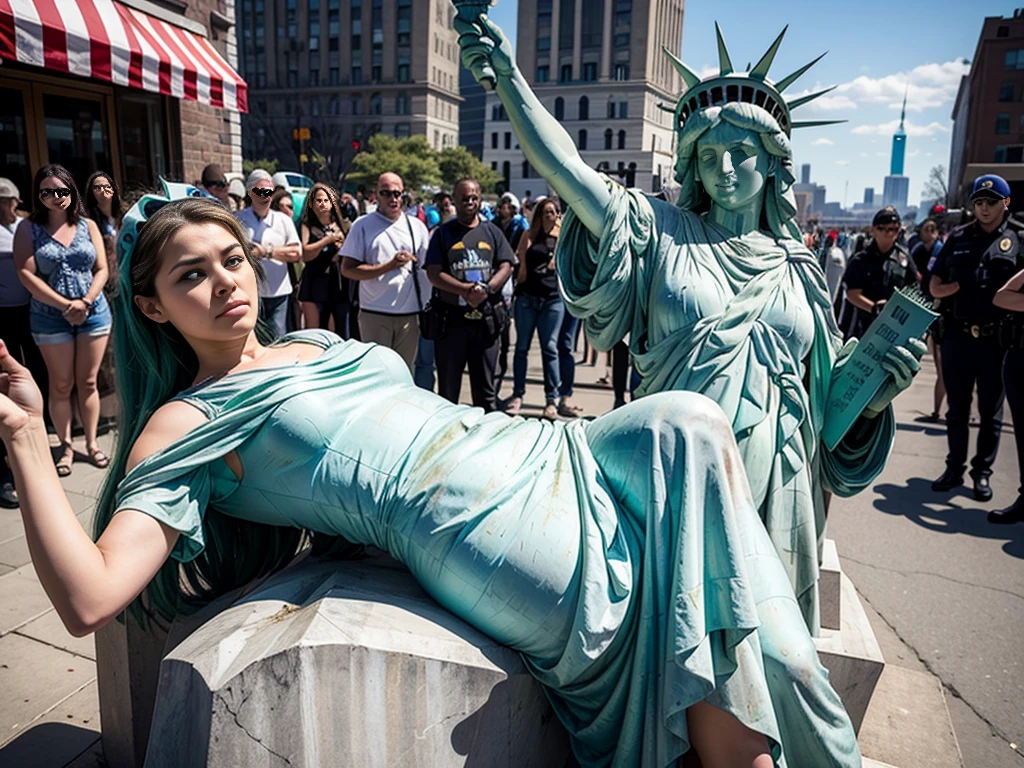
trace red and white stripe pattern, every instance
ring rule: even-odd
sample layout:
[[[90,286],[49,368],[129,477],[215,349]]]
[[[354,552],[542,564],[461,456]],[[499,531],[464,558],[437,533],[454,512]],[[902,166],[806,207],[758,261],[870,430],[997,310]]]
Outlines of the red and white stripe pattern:
[[[247,112],[247,85],[205,38],[112,0],[0,0],[0,56],[55,72],[74,74],[241,112]]]

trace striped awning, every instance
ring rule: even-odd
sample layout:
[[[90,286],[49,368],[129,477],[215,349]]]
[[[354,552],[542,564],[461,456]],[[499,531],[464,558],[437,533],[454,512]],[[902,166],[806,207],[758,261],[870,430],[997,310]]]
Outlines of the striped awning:
[[[205,38],[113,0],[0,0],[0,57],[44,68],[50,72],[70,73],[241,112],[247,112],[247,85]]]

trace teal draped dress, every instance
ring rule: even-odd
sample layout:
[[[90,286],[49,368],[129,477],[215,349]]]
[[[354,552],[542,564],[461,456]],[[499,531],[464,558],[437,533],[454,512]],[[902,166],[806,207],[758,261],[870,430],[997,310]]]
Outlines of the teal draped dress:
[[[813,254],[795,240],[777,240],[757,232],[738,238],[698,215],[609,181],[611,200],[601,236],[596,239],[569,210],[562,229],[556,263],[568,311],[584,320],[586,332],[597,349],[609,349],[628,334],[633,363],[642,380],[636,396],[677,389],[701,393],[718,403],[732,424],[755,504],[787,572],[812,635],[818,633],[818,567],[825,522],[824,490],[848,497],[866,488],[885,466],[893,444],[895,425],[891,407],[874,419],[861,418],[833,451],[819,442],[825,418],[828,389],[841,352],[841,342],[822,273]]]
[[[178,395],[208,417],[203,425],[135,467],[119,485],[117,508],[142,511],[181,533],[171,556],[185,562],[204,549],[203,516],[221,514],[273,525],[302,527],[382,548],[406,565],[427,592],[451,612],[521,654],[565,725],[581,766],[668,767],[689,748],[685,709],[705,699],[767,737],[777,764],[793,768],[861,765],[852,726],[816,654],[786,574],[756,513],[729,423],[714,402],[693,393],[661,393],[591,422],[549,423],[455,405],[415,386],[403,361],[387,348],[342,340],[323,331],[303,331],[278,342],[319,344],[323,355],[298,366],[245,371],[206,382]],[[222,459],[235,450],[244,469],[240,480]]]

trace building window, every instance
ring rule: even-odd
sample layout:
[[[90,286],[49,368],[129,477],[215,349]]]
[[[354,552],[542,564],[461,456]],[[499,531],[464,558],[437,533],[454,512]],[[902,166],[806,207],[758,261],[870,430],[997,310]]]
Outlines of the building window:
[[[356,85],[362,85],[361,66],[353,66],[351,70],[351,84]]]
[[[411,127],[409,123],[398,123],[395,125],[394,132],[395,138],[400,139],[405,139],[411,137]]]
[[[617,145],[619,150],[623,150],[626,149],[626,140],[627,134],[625,130],[620,130],[618,133],[618,141]]]
[[[1004,69],[1009,70],[1024,69],[1024,49],[1014,49],[1006,52],[1004,59]]]
[[[618,115],[619,119],[628,119],[628,102],[626,101],[619,102]]]
[[[336,86],[340,84],[340,71],[338,67],[331,67],[329,71],[329,84],[332,86]]]
[[[382,115],[382,98],[379,92],[371,95],[369,106],[369,114],[374,115]]]
[[[550,51],[551,45],[551,39],[549,35],[542,37],[538,37],[537,42],[537,52],[546,52]]]
[[[361,96],[353,96],[351,99],[351,111],[352,115],[363,115],[363,102]]]
[[[579,113],[578,120],[584,121],[589,119],[589,98],[583,95],[579,100]]]
[[[1000,87],[998,101],[1003,102],[1009,102],[1014,100],[1014,85],[1011,83],[1003,83]]]
[[[411,44],[412,19],[412,0],[398,0],[397,9],[397,37],[396,41],[398,46],[407,46]]]
[[[1024,156],[1024,145],[1007,146],[1006,159],[1006,163],[1021,163]]]
[[[337,37],[331,37],[328,42],[328,50],[331,52],[335,52],[339,51],[339,41]]]
[[[604,150],[611,150],[613,147],[613,132],[611,128],[605,130],[604,137]]]
[[[994,153],[994,163],[1006,163],[1007,146],[997,146]]]
[[[997,27],[997,38],[1005,38],[1009,37],[1009,26],[1002,25]]]
[[[318,99],[312,99],[309,105],[309,112],[311,116],[320,116],[320,104]]]
[[[410,53],[407,51],[402,51],[398,53],[397,64],[396,78],[398,82],[410,82]]]
[[[409,98],[408,94],[403,92],[396,97],[395,108],[395,113],[399,115],[405,115],[409,114]]]
[[[614,101],[609,100],[607,107],[607,112],[606,117],[609,119],[614,119],[616,115],[616,105]]]
[[[563,64],[560,69],[559,82],[570,82],[572,79],[572,64]]]
[[[588,138],[586,129],[581,129],[578,133],[578,139],[577,146],[580,151],[587,150],[587,138]]]
[[[492,122],[504,122],[507,118],[506,113],[503,105],[500,102],[492,106]]]
[[[629,63],[616,63],[614,68],[613,79],[617,81],[629,81]]]
[[[491,137],[491,149],[498,149],[499,145],[499,136],[498,132],[492,132]]]
[[[319,69],[311,69],[309,75],[309,85],[315,87],[320,85]]]
[[[507,189],[511,176],[511,165],[510,161],[504,161],[502,165],[502,177],[504,180]]]
[[[582,80],[586,82],[592,82],[597,80],[597,63],[593,62],[588,62],[583,64]]]
[[[382,67],[379,65],[374,65],[371,69],[371,82],[377,83],[380,82],[382,75]]]
[[[492,161],[491,166],[492,170],[496,172],[497,172],[498,168],[498,164],[497,161]]]
[[[504,149],[508,150],[511,149],[511,139],[512,135],[511,132],[504,132]]]
[[[998,134],[1008,134],[1010,131],[1010,117],[1009,113],[1000,113],[997,115],[995,133]]]
[[[334,96],[330,98],[329,107],[329,115],[338,115],[339,111],[340,101],[338,96]]]
[[[565,103],[563,97],[557,97],[554,104],[554,115],[556,119],[560,121],[564,120],[565,110]]]
[[[437,129],[434,132],[434,140],[433,145],[434,149],[440,149],[440,133]]]
[[[530,165],[528,161],[523,161],[521,171],[522,169],[522,178],[527,179],[531,178],[531,170]]]
[[[536,80],[538,83],[549,82],[549,66],[543,65],[545,66],[538,66],[536,72]]]
[[[287,84],[289,88],[298,88],[298,73],[294,70],[290,70],[287,74]]]

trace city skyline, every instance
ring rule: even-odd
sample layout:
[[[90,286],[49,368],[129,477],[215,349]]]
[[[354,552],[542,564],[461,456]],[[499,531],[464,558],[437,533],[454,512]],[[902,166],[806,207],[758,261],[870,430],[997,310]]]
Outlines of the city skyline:
[[[736,59],[756,58],[788,21],[789,29],[777,56],[777,67],[788,72],[823,52],[829,53],[791,89],[795,95],[837,85],[833,92],[807,105],[801,115],[807,119],[847,119],[845,124],[801,131],[792,138],[795,165],[812,164],[812,181],[827,187],[829,202],[845,203],[847,209],[861,200],[866,186],[880,191],[890,170],[892,137],[898,128],[904,93],[907,97],[905,176],[910,177],[909,205],[917,206],[931,168],[939,164],[949,169],[953,102],[962,75],[967,73],[985,16],[1011,15],[1013,8],[988,0],[978,0],[965,15],[962,4],[918,0],[900,5],[899,17],[893,17],[892,5],[879,0],[829,7],[827,27],[822,25],[822,14],[807,15],[806,6],[792,1],[762,6],[737,2],[704,3],[690,0],[684,10],[682,59],[702,75],[717,71],[717,48],[713,24],[717,19]],[[517,0],[500,0],[490,16],[515,39]]]

